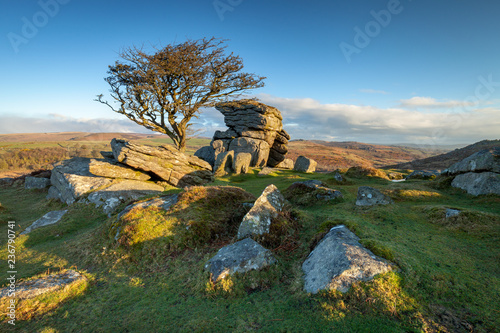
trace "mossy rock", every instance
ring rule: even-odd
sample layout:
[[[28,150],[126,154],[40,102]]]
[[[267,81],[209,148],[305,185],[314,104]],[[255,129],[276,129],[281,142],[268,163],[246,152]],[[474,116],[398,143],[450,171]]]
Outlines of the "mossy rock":
[[[380,169],[371,168],[369,167],[356,166],[354,167],[349,168],[345,174],[348,177],[353,178],[357,178],[372,177],[385,179],[389,180],[389,178],[386,172]]]
[[[332,202],[340,202],[344,199],[340,191],[329,188],[327,184],[323,183],[324,182],[314,181],[319,183],[317,186],[311,186],[305,183],[308,182],[298,182],[294,183],[284,191],[284,196],[287,200],[296,205],[301,206],[307,206],[314,205],[319,203]]]

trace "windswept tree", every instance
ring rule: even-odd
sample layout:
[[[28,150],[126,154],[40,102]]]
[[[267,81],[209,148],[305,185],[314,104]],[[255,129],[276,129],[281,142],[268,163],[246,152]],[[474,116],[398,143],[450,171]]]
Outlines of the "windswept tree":
[[[98,95],[96,100],[108,106],[114,111],[147,128],[168,135],[180,151],[184,151],[191,119],[198,116],[201,108],[212,106],[232,95],[238,95],[250,89],[263,87],[265,78],[254,74],[241,72],[244,66],[241,58],[232,54],[226,55],[224,40],[213,38],[197,40],[188,40],[181,44],[168,45],[151,54],[135,47],[127,48],[119,54],[122,59],[109,67],[105,80],[110,86],[110,95],[114,99],[114,103],[103,100],[103,95]]]

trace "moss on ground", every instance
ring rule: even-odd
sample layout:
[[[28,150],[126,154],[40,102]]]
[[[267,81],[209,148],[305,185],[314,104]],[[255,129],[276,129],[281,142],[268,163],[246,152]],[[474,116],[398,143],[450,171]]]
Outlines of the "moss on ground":
[[[208,273],[203,270],[205,263],[224,245],[232,241],[244,209],[238,210],[242,202],[252,201],[270,184],[275,184],[282,192],[296,181],[317,179],[329,184],[332,174],[299,174],[292,171],[278,171],[274,176],[258,177],[255,169],[251,174],[217,178],[215,185],[240,187],[212,195],[213,190],[201,187],[181,194],[179,203],[168,213],[155,209],[132,211],[120,221],[124,231],[119,242],[109,235],[115,221],[90,205],[79,204],[68,207],[58,202],[45,200],[45,191],[27,191],[18,187],[0,187],[0,201],[5,209],[0,211],[0,234],[7,235],[7,221],[16,221],[16,231],[20,232],[48,211],[68,208],[68,213],[59,224],[38,229],[16,239],[16,265],[19,280],[71,268],[86,275],[88,282],[69,290],[38,297],[29,302],[19,302],[19,316],[15,329],[20,332],[179,331],[217,331],[368,332],[491,332],[499,328],[500,288],[500,198],[496,196],[473,197],[445,186],[439,178],[433,181],[415,180],[398,183],[375,177],[351,177],[349,183],[334,185],[344,196],[344,200],[336,203],[317,203],[292,209],[275,225],[283,237],[274,240],[275,247],[269,246],[278,261],[277,265],[242,275],[237,274],[220,284],[210,284]],[[330,227],[343,223],[361,238],[361,242],[377,254],[394,262],[399,270],[376,277],[372,282],[355,284],[346,294],[328,290],[312,296],[303,292],[301,265],[314,245]],[[358,207],[354,204],[359,186],[371,186],[396,197],[394,205],[374,207]],[[0,271],[6,272],[7,239],[0,236]],[[446,207],[463,211],[457,218],[444,219]],[[10,330],[3,315],[0,319],[0,331]]]

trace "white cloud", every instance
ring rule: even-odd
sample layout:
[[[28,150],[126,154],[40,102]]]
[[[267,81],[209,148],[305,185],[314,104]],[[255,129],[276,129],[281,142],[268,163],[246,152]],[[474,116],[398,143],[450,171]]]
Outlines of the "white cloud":
[[[450,101],[439,101],[433,98],[429,97],[424,97],[416,96],[409,99],[404,99],[399,101],[400,103],[399,107],[406,108],[432,108],[430,109],[437,108],[452,108],[473,106],[475,104],[471,102],[448,100]]]
[[[285,98],[263,94],[258,96],[263,103],[277,107],[282,112],[284,127],[291,135],[293,139],[308,139],[346,141],[358,141],[372,143],[404,143],[441,144],[470,143],[486,139],[498,139],[500,131],[500,108],[491,106],[481,108],[473,107],[454,109],[452,103],[442,110],[435,110],[431,113],[412,108],[395,107],[391,108],[382,108],[349,104],[323,104],[311,98]],[[54,114],[44,118],[26,118],[15,116],[0,116],[0,133],[56,132],[69,131],[98,132],[137,132],[150,133],[149,131],[127,119],[80,119]],[[203,111],[194,122],[193,128],[202,130],[198,135],[211,137],[216,130],[226,130],[222,115],[211,107]],[[428,98],[427,103],[420,103],[429,106],[436,99]]]
[[[382,90],[366,89],[360,89],[359,91],[364,93],[375,94],[382,94],[386,95],[390,93]]]
[[[46,117],[23,117],[11,115],[4,116],[0,116],[0,134],[21,133],[34,133],[57,132],[111,132],[134,133],[152,133],[143,127],[138,125],[127,119],[109,119],[101,118],[95,119],[75,118],[57,114],[51,114]]]
[[[280,109],[283,115],[285,127],[294,138],[310,138],[328,140],[329,137],[335,137],[335,140],[344,141],[352,140],[368,142],[383,143],[415,142],[416,138],[431,144],[475,142],[484,139],[494,139],[499,137],[500,129],[500,109],[491,108],[478,110],[461,109],[456,113],[449,109],[442,112],[426,113],[414,109],[394,108],[379,108],[372,106],[364,106],[344,104],[322,104],[312,99],[297,99],[283,98],[267,95],[260,95],[261,102],[275,106]],[[299,126],[287,127],[287,123],[299,124]]]

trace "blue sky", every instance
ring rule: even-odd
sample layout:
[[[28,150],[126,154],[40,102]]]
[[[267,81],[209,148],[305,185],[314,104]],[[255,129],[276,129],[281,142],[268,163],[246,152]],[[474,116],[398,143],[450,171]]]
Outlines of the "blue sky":
[[[433,1],[402,0],[378,1],[371,0],[343,1],[251,0],[123,1],[61,0],[21,1],[1,0],[0,5],[0,68],[3,78],[0,82],[0,133],[70,131],[137,131],[141,129],[102,105],[92,101],[95,95],[109,91],[104,79],[108,65],[113,64],[121,48],[136,45],[162,45],[213,36],[228,39],[228,49],[244,58],[245,70],[267,77],[266,86],[252,92],[264,102],[282,110],[286,129],[296,138],[343,141],[352,140],[377,143],[416,143],[437,144],[470,143],[483,139],[498,139],[500,131],[500,19],[500,2],[492,0],[478,1],[453,0]],[[198,123],[207,136],[224,127],[221,115],[213,109],[204,112]]]

